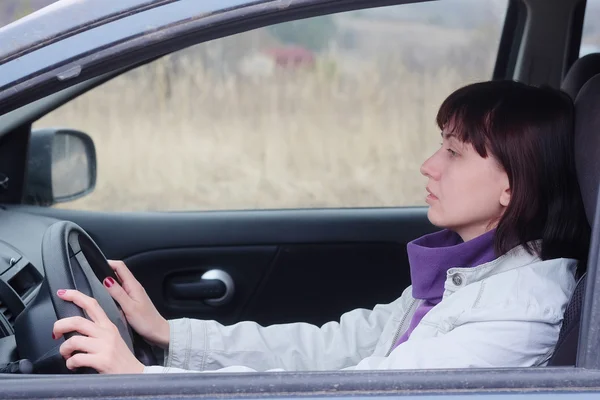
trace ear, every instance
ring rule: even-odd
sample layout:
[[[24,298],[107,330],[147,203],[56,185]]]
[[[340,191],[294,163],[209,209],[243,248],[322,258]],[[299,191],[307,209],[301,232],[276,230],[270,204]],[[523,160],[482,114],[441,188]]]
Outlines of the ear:
[[[500,198],[500,203],[503,207],[507,207],[509,205],[511,197],[511,190],[509,186],[502,191]]]

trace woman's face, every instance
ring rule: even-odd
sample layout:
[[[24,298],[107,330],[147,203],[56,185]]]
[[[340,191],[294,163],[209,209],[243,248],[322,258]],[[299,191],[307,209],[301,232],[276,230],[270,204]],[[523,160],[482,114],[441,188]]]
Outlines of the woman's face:
[[[510,199],[510,189],[507,175],[499,164],[489,153],[487,158],[481,157],[471,144],[463,143],[452,134],[442,133],[443,142],[441,148],[423,163],[421,173],[428,178],[426,202],[430,205],[428,212],[428,217],[431,223],[439,227],[452,230],[459,234],[464,241],[470,240],[484,233],[495,226],[509,203]]]

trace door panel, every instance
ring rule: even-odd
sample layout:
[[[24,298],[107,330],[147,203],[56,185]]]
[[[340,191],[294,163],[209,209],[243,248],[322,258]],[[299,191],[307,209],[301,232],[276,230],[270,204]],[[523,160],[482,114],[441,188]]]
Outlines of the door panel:
[[[241,319],[244,307],[251,299],[270,266],[277,251],[277,246],[238,246],[240,247],[185,248],[151,251],[125,258],[125,261],[142,284],[162,315],[166,318],[186,317],[218,320],[225,324],[233,323]],[[172,280],[189,283],[198,282],[202,274],[215,269],[227,272],[234,281],[234,294],[231,302],[218,306],[207,305],[201,297],[184,299],[172,293]]]
[[[275,211],[172,213],[100,213],[19,206],[13,209],[71,220],[83,227],[98,244],[108,258],[124,260],[146,289],[159,310],[167,318],[187,317],[216,320],[228,324],[243,320],[253,320],[265,325],[296,321],[303,321],[318,324],[338,319],[343,312],[359,307],[371,308],[376,304],[394,301],[410,283],[406,243],[417,237],[435,230],[426,217],[426,208],[309,210]],[[216,269],[227,272],[233,278],[235,290],[231,301],[224,305],[209,305],[198,295],[174,294],[171,283],[194,288],[204,273]]]
[[[378,303],[388,303],[399,297],[402,290],[410,284],[409,272],[404,244],[388,243],[369,243],[347,244],[290,245],[281,246],[262,287],[256,293],[243,316],[246,319],[254,320],[264,324],[305,321],[320,325],[332,320],[337,320],[342,313],[360,307],[369,308]]]

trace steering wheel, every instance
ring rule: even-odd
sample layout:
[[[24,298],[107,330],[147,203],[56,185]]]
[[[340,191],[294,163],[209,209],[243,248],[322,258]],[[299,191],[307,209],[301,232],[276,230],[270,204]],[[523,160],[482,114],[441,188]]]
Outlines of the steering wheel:
[[[75,289],[95,299],[118,330],[128,347],[144,365],[156,365],[157,361],[150,345],[131,329],[122,311],[101,282],[107,277],[111,277],[116,281],[121,283],[99,248],[84,230],[76,224],[68,221],[53,223],[45,232],[42,243],[42,256],[45,278],[38,294],[35,299],[18,317],[15,322],[15,335],[19,357],[31,360],[34,364],[34,372],[45,373],[97,373],[92,369],[85,367],[73,372],[66,368],[66,363],[58,351],[63,341],[79,333],[71,333],[64,335],[64,339],[59,341],[49,340],[54,322],[59,319],[78,316],[89,319],[84,311],[75,304],[61,300],[56,293],[59,289]]]

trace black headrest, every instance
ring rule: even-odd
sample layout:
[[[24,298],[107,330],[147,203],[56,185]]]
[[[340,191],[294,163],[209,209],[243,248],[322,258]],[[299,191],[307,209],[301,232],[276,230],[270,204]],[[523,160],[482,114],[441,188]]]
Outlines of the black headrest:
[[[589,223],[592,227],[596,206],[600,181],[600,75],[596,75],[586,83],[580,91],[575,101],[575,158],[577,174],[582,194],[586,215]]]
[[[561,89],[571,96],[572,100],[576,98],[579,92],[589,79],[600,73],[600,53],[592,53],[594,54],[589,54],[575,61],[569,70],[562,83]]]

